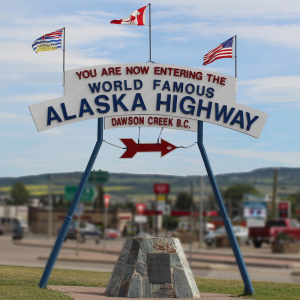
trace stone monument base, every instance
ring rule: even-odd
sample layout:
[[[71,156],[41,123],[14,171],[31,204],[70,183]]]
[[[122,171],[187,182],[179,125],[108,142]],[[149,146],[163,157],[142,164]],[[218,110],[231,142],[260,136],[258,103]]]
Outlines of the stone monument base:
[[[129,238],[126,242],[121,253],[105,292],[107,295],[115,297],[142,298],[199,298],[200,294],[180,243],[177,238]]]

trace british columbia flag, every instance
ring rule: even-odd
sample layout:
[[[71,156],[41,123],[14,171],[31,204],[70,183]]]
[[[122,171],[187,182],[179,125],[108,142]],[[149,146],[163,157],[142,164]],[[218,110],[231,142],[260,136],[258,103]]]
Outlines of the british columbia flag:
[[[37,53],[43,51],[49,51],[56,50],[60,48],[61,48],[62,38],[63,29],[60,29],[53,32],[46,34],[34,41],[34,42],[32,45],[33,50]]]

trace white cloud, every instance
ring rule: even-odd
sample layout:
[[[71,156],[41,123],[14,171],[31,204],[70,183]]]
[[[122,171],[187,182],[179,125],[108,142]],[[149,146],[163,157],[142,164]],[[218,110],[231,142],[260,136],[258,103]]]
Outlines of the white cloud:
[[[238,85],[244,87],[244,94],[248,95],[246,102],[251,102],[255,101],[260,102],[273,102],[300,102],[300,76],[279,76],[277,77],[262,78],[243,81],[239,82]]]
[[[194,16],[203,19],[214,18],[225,19],[238,18],[242,19],[247,18],[256,18],[260,17],[267,18],[280,19],[278,20],[287,19],[298,18],[300,11],[299,0],[288,0],[284,1],[280,0],[254,0],[250,1],[230,0],[225,1],[223,0],[213,0],[215,1],[205,0],[201,1],[197,0],[152,0],[151,2],[153,9],[162,8],[168,8],[167,13],[165,10],[156,12],[161,18],[176,17],[176,19]],[[133,2],[139,5],[140,1],[136,0],[132,0],[127,2]],[[119,2],[118,0],[112,2]]]
[[[240,22],[225,21],[221,21],[217,21],[184,23],[180,22],[176,23],[164,23],[152,27],[156,30],[163,32],[173,33],[177,35],[176,37],[168,36],[170,40],[174,39],[181,40],[179,39],[189,40],[199,36],[199,35],[209,39],[213,38],[214,39],[219,36],[224,38],[224,36],[231,37],[229,36],[237,35],[239,39],[241,39],[247,42],[252,42],[270,45],[277,47],[281,47],[293,49],[300,49],[300,40],[294,38],[300,30],[300,24],[273,24],[271,25],[257,24],[253,20]],[[278,43],[280,40],[280,46]]]
[[[258,159],[270,161],[280,164],[288,165],[296,167],[296,166],[300,166],[300,152],[284,152],[276,151],[278,152],[266,151],[257,151],[249,149],[228,149],[214,148],[210,148],[208,152],[211,153],[224,154],[245,159],[253,160],[254,159]]]
[[[2,104],[5,103],[10,103],[8,104],[17,103],[29,103],[31,104],[40,102],[57,98],[62,97],[62,94],[51,94],[43,93],[41,94],[31,94],[17,95],[5,96],[0,98]]]
[[[5,119],[16,118],[19,116],[17,115],[12,113],[6,112],[1,112],[0,110],[0,119]]]

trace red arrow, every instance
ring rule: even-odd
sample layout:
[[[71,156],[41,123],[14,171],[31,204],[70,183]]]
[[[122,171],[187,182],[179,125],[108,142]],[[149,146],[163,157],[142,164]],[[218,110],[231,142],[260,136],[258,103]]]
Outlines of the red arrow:
[[[120,139],[127,147],[127,149],[120,158],[133,158],[137,152],[161,152],[161,157],[167,154],[177,148],[177,147],[173,145],[162,139],[160,144],[136,144],[134,140],[132,139]]]

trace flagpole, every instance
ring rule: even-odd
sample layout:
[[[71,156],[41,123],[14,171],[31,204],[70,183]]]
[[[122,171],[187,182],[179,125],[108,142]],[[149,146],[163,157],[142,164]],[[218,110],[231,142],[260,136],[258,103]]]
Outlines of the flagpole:
[[[65,27],[63,27],[63,86],[65,89]]]
[[[149,52],[150,58],[149,62],[152,62],[151,57],[151,3],[148,4],[149,8]]]
[[[235,78],[237,78],[237,35],[233,36],[235,37]]]

